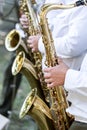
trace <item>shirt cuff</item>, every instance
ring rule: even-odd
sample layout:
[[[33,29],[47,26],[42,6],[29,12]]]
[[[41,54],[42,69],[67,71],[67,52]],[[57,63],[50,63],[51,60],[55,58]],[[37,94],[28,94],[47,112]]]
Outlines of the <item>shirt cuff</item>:
[[[41,53],[42,55],[45,54],[45,49],[44,45],[42,41],[42,36],[39,40],[38,45],[38,49]]]
[[[70,90],[77,89],[75,88],[79,86],[78,81],[79,79],[79,75],[78,71],[70,69],[69,69],[66,74],[65,80],[64,87],[68,92]]]

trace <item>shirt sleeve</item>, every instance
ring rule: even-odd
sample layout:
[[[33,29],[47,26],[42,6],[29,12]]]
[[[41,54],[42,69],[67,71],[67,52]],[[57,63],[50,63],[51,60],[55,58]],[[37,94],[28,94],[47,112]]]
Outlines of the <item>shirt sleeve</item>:
[[[21,29],[21,25],[18,23],[16,23],[15,28],[19,33],[22,38],[25,38],[25,34],[22,28]]]
[[[54,40],[54,44],[56,49],[57,55],[58,55],[64,58],[69,58],[80,55],[85,51],[87,50],[87,29],[85,29],[87,25],[87,14],[85,12],[87,9],[87,7],[85,7],[81,8],[83,7],[80,8],[76,10],[73,11],[76,13],[72,13],[70,17],[68,27],[69,25],[67,33],[63,36],[59,37],[55,37]]]
[[[38,45],[38,50],[41,52],[42,56],[45,54],[45,49],[44,45],[42,41],[42,36],[39,40]]]
[[[84,91],[87,90],[87,55],[86,55],[82,63],[81,68],[79,71],[71,69],[68,70],[66,75],[65,80],[64,86],[67,91],[71,91],[76,90]]]
[[[87,95],[87,72],[76,71],[74,70],[69,70],[67,73],[65,82],[64,87],[67,91],[73,93],[73,92],[77,92],[81,94],[82,95]]]

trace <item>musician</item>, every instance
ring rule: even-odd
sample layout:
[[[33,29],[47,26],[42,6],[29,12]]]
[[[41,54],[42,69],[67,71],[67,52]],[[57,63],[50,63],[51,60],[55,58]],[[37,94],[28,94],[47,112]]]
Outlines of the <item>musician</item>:
[[[39,36],[30,36],[28,39],[28,47],[32,48],[33,53],[34,52],[39,50],[42,54],[44,56],[42,62],[45,79],[45,80],[47,83],[48,87],[53,87],[56,85],[64,85],[65,89],[69,92],[68,99],[72,104],[71,103],[71,107],[68,108],[67,111],[76,116],[75,117],[76,122],[71,126],[70,130],[77,130],[77,128],[81,129],[82,130],[86,130],[87,128],[86,124],[87,120],[86,109],[86,91],[85,87],[82,87],[83,83],[79,84],[81,80],[79,76],[81,74],[76,74],[81,72],[83,69],[83,64],[81,65],[82,62],[87,50],[87,42],[86,44],[87,38],[87,30],[85,29],[87,21],[87,14],[85,13],[87,9],[87,7],[85,6],[79,6],[81,7],[74,8],[67,10],[59,10],[59,13],[55,11],[54,12],[52,15],[51,12],[48,16],[49,20],[49,23],[52,30],[52,34],[54,41],[54,43],[56,50],[57,55],[59,58],[60,56],[63,61],[59,61],[59,66],[47,68],[46,69],[44,64],[45,58],[45,53],[44,44],[42,43],[42,39],[39,34]],[[77,0],[61,0],[60,3],[65,4],[71,4],[75,2]],[[53,3],[53,1],[49,0],[50,1],[47,0],[48,3],[51,2]],[[84,122],[80,125],[79,126],[79,122]],[[86,77],[84,75],[86,75],[84,71],[83,78],[84,77]],[[81,87],[79,90],[79,86],[81,85]],[[72,72],[72,69],[76,69],[74,70]],[[26,22],[27,24],[27,20],[26,18]],[[74,79],[75,80],[77,81],[74,82]],[[75,77],[73,76],[74,74],[75,76]],[[64,65],[65,67],[62,66]],[[67,79],[68,76],[68,81]],[[86,84],[86,79],[85,82]],[[81,100],[81,105],[80,103]],[[59,77],[59,81],[58,79]],[[64,80],[65,78],[65,82]]]
[[[70,69],[60,58],[59,61],[59,65],[58,65],[54,67],[46,68],[44,69],[44,73],[45,81],[46,81],[49,88],[51,88],[57,86],[64,85],[64,88],[68,91],[68,95],[67,100],[71,102],[72,103],[70,107],[69,108],[68,107],[66,111],[74,115],[75,117],[75,121],[72,125],[69,130],[78,130],[76,129],[83,130],[87,130],[87,53],[82,63],[81,68],[80,70]]]
[[[66,111],[70,113],[75,116],[75,121],[72,125],[69,130],[78,130],[76,129],[82,130],[86,130],[87,128],[87,104],[86,97],[87,93],[86,95],[87,88],[86,84],[87,80],[86,78],[87,64],[87,53],[86,55],[81,65],[81,66],[80,70],[76,70],[78,69],[74,67],[74,71],[71,66],[71,68],[69,68],[69,66],[66,61],[66,65],[60,58],[59,61],[59,65],[55,66],[56,67],[45,68],[44,71],[45,82],[46,82],[49,88],[57,86],[64,85],[64,88],[68,91],[68,95],[67,100],[71,102],[71,105]],[[86,42],[87,40],[86,38],[86,31],[83,31],[85,35],[80,37],[78,36],[82,35],[82,30],[84,30],[84,29],[86,25],[86,22],[84,27],[80,30],[79,26],[78,28],[79,24],[78,22],[78,26],[73,27],[72,29],[76,29],[74,30],[76,31],[72,30],[71,33],[78,33],[76,37],[75,38],[73,34],[73,36],[71,40],[70,39],[71,43],[69,44],[73,44],[72,43],[75,45],[74,43],[76,42],[78,43],[77,45],[79,46],[78,48],[73,48],[74,49],[73,51],[75,51],[77,50],[77,54],[78,52],[77,56],[81,57],[82,52],[85,52],[86,54],[87,47]],[[77,13],[79,15],[77,19],[76,20],[81,20],[81,24],[82,23],[86,21],[87,21],[87,16],[85,16],[84,14],[87,7],[80,7],[80,8],[76,10],[80,11],[81,9],[81,12]],[[59,41],[58,44],[55,44],[56,48],[57,55],[60,51],[61,50],[57,51],[59,50],[57,49],[61,49],[56,46],[59,45]],[[75,52],[73,52],[70,56],[70,58],[73,54],[74,57],[76,54]],[[64,46],[63,38],[60,43]],[[79,16],[81,15],[84,15],[84,17],[84,19],[83,19]],[[61,51],[61,55],[62,54],[65,52],[63,51]],[[80,48],[79,48],[84,45],[84,47]],[[62,55],[59,56],[62,58]],[[77,59],[76,64],[78,61]],[[78,41],[81,40],[81,42]],[[84,41],[85,38],[85,40],[86,40],[86,41]],[[72,19],[74,20],[76,19]],[[69,35],[68,36],[69,38]],[[79,40],[78,38],[79,37]],[[84,49],[85,48],[85,51]],[[79,49],[81,50],[78,50]]]
[[[79,6],[81,7],[70,9],[64,10],[54,11],[48,14],[49,22],[50,27],[51,27],[53,39],[54,39],[54,43],[57,55],[62,58],[65,63],[70,67],[78,70],[79,68],[80,70],[81,63],[85,55],[87,48],[87,43],[86,45],[87,36],[86,38],[87,32],[87,30],[84,31],[85,26],[86,28],[87,18],[87,14],[85,13],[87,8],[86,6]],[[36,35],[38,36],[32,36],[28,37],[27,43],[28,42],[27,46],[32,49],[32,52],[36,51],[40,51],[42,53],[43,57],[42,65],[44,69],[45,65],[44,67],[45,56],[45,52],[44,45],[42,41],[42,37],[39,36],[41,35]],[[20,19],[20,21],[23,27],[28,27],[28,23],[27,19],[25,15],[22,15]],[[68,4],[73,3],[76,1],[74,0],[61,0],[60,3],[64,4]],[[44,3],[53,3],[53,1],[52,0],[48,0]],[[55,0],[54,2],[59,3],[59,2]]]

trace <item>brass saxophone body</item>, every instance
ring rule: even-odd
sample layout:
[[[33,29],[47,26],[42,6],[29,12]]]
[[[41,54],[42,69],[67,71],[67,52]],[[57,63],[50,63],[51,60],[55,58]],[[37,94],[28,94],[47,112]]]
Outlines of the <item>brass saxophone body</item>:
[[[27,115],[27,114],[32,116],[36,121],[41,130],[53,130],[54,128],[53,123],[51,117],[50,110],[46,103],[43,90],[41,88],[41,82],[37,79],[39,79],[38,74],[38,72],[40,77],[42,75],[41,60],[40,62],[41,55],[39,53],[35,53],[31,56],[34,57],[35,63],[36,64],[32,64],[25,56],[25,53],[21,49],[19,53],[17,53],[17,55],[14,61],[12,68],[12,74],[15,75],[20,72],[25,75],[30,85],[31,89],[33,89],[27,98],[28,99],[24,101],[23,106],[20,112],[21,118]],[[27,34],[27,36],[32,35],[36,35],[38,33],[35,22],[36,18],[33,22],[32,20],[35,18],[33,12],[31,4],[31,2],[28,3],[27,0],[23,0],[25,1],[22,1],[23,9],[24,11],[23,11],[29,18],[27,19],[31,20],[29,22],[30,25],[28,30],[25,30]],[[10,36],[12,36],[11,38],[16,35],[16,33],[12,33],[15,34]],[[35,92],[35,94],[33,94],[31,93]],[[25,8],[28,10],[24,10]],[[34,99],[35,100],[29,100],[32,99]],[[33,98],[32,98],[32,94],[33,96]],[[18,48],[19,51],[19,46]],[[18,44],[19,45],[19,41]],[[36,91],[37,89],[37,93]],[[44,113],[45,111],[45,115]]]
[[[48,106],[46,106],[46,105],[43,101],[42,99],[37,96],[37,89],[35,88],[33,89],[32,90],[28,95],[25,100],[22,106],[20,113],[20,118],[22,118],[26,115],[28,115],[32,116],[34,120],[35,120],[38,125],[40,129],[41,130],[54,130],[52,119],[50,112],[50,110]]]
[[[13,63],[12,68],[12,73],[13,75],[17,75],[19,72],[23,74],[26,78],[28,81],[31,88],[32,89],[37,88],[37,92],[39,96],[43,99],[44,98],[43,95],[42,91],[39,86],[40,86],[40,82],[39,82],[37,74],[35,69],[34,66],[31,61],[28,61],[30,60],[25,57],[25,53],[22,51],[20,51],[17,55]]]
[[[63,9],[68,9],[73,8],[77,6],[83,5],[87,2],[81,1],[77,1],[76,3],[68,5],[62,5],[52,4],[48,4],[44,5],[41,9],[40,16],[40,22],[42,37],[45,48],[46,56],[46,60],[45,64],[49,67],[52,66],[56,66],[58,64],[58,60],[57,58],[55,49],[51,32],[49,28],[47,19],[46,17],[48,12],[52,10]],[[66,113],[66,109],[68,106],[68,101],[67,103],[65,92],[62,86],[56,86],[53,88],[49,89],[50,98],[51,104],[51,108],[50,108],[52,116],[53,122],[54,122],[55,130],[68,130],[74,119],[74,116],[68,113]]]
[[[26,44],[25,45],[19,33],[16,29],[12,29],[14,30],[11,30],[8,34],[5,39],[5,46],[8,51],[17,51],[19,48],[19,51],[22,50],[26,52],[27,54],[28,52],[28,50]]]
[[[18,30],[14,29],[10,31],[7,35],[5,39],[5,46],[8,51],[12,52],[16,52],[17,55],[20,51],[24,51],[27,58],[34,64],[35,63],[34,58],[33,58],[31,53],[28,49],[26,43],[26,42],[21,36]]]
[[[40,81],[40,86],[43,91],[46,101],[47,103],[48,99],[48,91],[46,85],[45,81],[44,83],[44,78],[42,70],[41,62],[42,58],[41,54],[39,52],[35,53],[33,53],[32,54],[31,49],[28,49],[26,43],[26,38],[31,35],[35,35],[39,33],[40,33],[40,27],[39,27],[37,18],[34,10],[33,9],[33,4],[35,4],[35,0],[32,0],[32,3],[31,0],[20,0],[20,14],[21,12],[24,13],[28,18],[29,24],[29,28],[25,30],[24,29],[25,34],[25,38],[24,39],[22,38],[21,37],[19,32],[15,29],[11,30],[8,34],[5,39],[5,46],[8,51],[16,51],[17,55],[20,51],[24,51],[26,55],[26,56],[34,65],[34,67],[36,70],[38,78]]]
[[[39,130],[52,130],[54,129],[54,125],[53,124],[51,115],[50,110],[46,103],[45,104],[45,100],[44,97],[43,92],[39,86],[40,86],[40,83],[38,81],[38,77],[36,72],[34,68],[34,65],[32,65],[32,61],[31,63],[25,56],[25,53],[22,51],[18,53],[13,63],[12,70],[12,74],[15,75],[20,72],[26,77],[32,90],[31,91],[26,98],[21,108],[19,116],[21,117],[19,118],[22,118],[27,115],[31,116],[37,123],[39,128],[41,129]]]
[[[19,2],[21,2],[20,6],[20,10],[22,13],[23,11],[26,16],[27,16],[29,23],[29,28],[26,30],[25,31],[28,36],[31,35],[31,36],[40,34],[41,33],[39,24],[38,19],[32,6],[32,4],[31,0],[22,0]],[[48,91],[46,83],[45,83],[43,74],[42,69],[42,62],[41,64],[42,60],[42,57],[40,52],[34,52],[33,55],[35,62],[35,66],[38,76],[38,77],[40,80],[41,85],[41,89],[42,89],[47,103],[48,101],[49,103],[48,92]]]

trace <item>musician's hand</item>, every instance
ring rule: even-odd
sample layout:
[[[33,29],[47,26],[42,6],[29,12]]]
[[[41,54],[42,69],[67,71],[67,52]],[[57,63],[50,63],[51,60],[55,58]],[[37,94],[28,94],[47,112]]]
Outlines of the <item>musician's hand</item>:
[[[52,87],[64,85],[65,78],[67,70],[69,69],[67,65],[62,62],[64,61],[60,60],[59,61],[59,65],[53,67],[45,68],[44,71],[45,83],[46,81],[47,85],[49,88]]]
[[[37,52],[38,50],[38,43],[40,36],[41,35],[35,35],[37,36],[33,35],[35,36],[29,36],[27,42],[27,47],[32,49],[32,52]]]
[[[22,14],[19,20],[23,28],[26,29],[29,27],[29,22],[27,16],[24,14]]]

